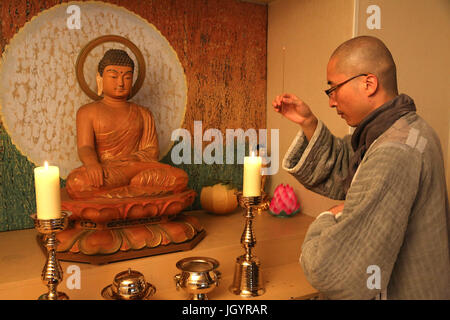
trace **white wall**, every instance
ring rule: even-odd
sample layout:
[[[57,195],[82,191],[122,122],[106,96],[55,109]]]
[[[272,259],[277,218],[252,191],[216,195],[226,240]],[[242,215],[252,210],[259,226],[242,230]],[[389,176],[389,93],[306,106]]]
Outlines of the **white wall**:
[[[273,111],[271,105],[273,98],[283,90],[283,45],[286,49],[284,55],[284,88],[286,92],[294,93],[309,104],[315,114],[322,119],[334,134],[341,136],[348,133],[348,126],[328,105],[328,99],[323,91],[327,87],[326,72],[326,66],[331,53],[339,44],[352,37],[353,29],[353,0],[279,0],[270,3],[268,13],[268,30],[267,119],[267,129],[278,128],[280,135],[280,167],[282,158],[300,128]],[[318,195],[306,189],[292,176],[280,168],[279,173],[270,177],[266,190],[272,194],[276,186],[281,183],[288,183],[293,186],[301,203],[302,212],[314,216],[339,202]]]
[[[284,91],[296,94],[310,105],[313,111],[337,137],[349,133],[349,128],[328,105],[328,100],[323,91],[326,86],[326,65],[333,50],[340,44],[356,35],[370,34],[381,38],[391,50],[397,65],[399,88],[400,92],[409,94],[416,102],[419,114],[436,130],[441,141],[447,169],[447,185],[450,186],[450,107],[449,73],[450,41],[450,1],[446,0],[277,0],[269,3],[268,18],[267,129],[278,128],[280,133],[280,163],[299,128],[288,120],[273,111],[271,104],[274,97],[282,91],[284,82]],[[339,202],[320,196],[305,189],[297,180],[280,168],[279,173],[270,177],[267,189],[272,195],[276,186],[281,183],[289,183],[294,187],[302,205],[302,211],[308,215],[315,216]],[[368,5],[377,4],[381,10],[381,30],[369,30],[365,24],[370,15],[366,12]]]
[[[450,186],[450,90],[450,1],[446,0],[379,0],[375,1],[363,0],[358,0],[358,35],[372,35],[381,38],[391,51],[397,66],[399,92],[409,94],[415,101],[418,114],[424,118],[433,128],[438,135],[442,146],[446,170],[447,187]],[[380,10],[380,29],[369,29],[366,22],[371,15],[366,12],[368,7],[375,3]]]

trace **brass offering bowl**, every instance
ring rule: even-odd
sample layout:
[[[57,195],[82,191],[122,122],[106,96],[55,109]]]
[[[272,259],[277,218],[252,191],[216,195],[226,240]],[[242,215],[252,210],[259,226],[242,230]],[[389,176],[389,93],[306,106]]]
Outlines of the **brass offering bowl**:
[[[211,292],[214,288],[218,286],[221,278],[221,273],[217,269],[219,265],[218,261],[212,258],[206,257],[188,257],[177,262],[176,267],[183,272],[179,274],[175,275],[174,279],[176,284],[177,290],[181,288],[185,291],[190,294],[190,300],[208,300],[207,294]]]
[[[146,300],[156,292],[156,288],[145,280],[143,274],[135,270],[131,270],[130,268],[126,271],[120,272],[115,276],[112,284],[106,287],[102,291],[102,295],[104,299],[111,300]]]

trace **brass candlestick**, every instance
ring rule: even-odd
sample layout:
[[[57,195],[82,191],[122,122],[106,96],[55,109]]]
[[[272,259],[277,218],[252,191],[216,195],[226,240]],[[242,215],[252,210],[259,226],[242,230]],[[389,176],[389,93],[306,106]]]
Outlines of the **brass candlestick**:
[[[241,243],[245,250],[245,254],[237,258],[236,261],[234,277],[233,283],[229,289],[232,293],[244,297],[253,297],[262,295],[265,291],[263,280],[260,269],[260,262],[258,258],[251,253],[256,244],[256,238],[253,231],[252,221],[254,217],[254,211],[259,209],[263,204],[263,200],[266,201],[264,195],[255,197],[244,197],[241,191],[236,193],[239,205],[246,210],[245,215],[246,220],[244,230],[241,237]]]
[[[51,219],[38,219],[36,214],[30,215],[34,222],[35,227],[39,233],[43,234],[46,248],[47,250],[47,260],[42,271],[41,277],[48,288],[48,292],[41,295],[38,299],[41,300],[68,300],[69,298],[65,293],[57,291],[57,287],[63,278],[63,272],[58,260],[56,257],[56,248],[57,246],[56,233],[65,230],[68,224],[68,217],[71,212],[62,211],[62,215],[61,218]]]

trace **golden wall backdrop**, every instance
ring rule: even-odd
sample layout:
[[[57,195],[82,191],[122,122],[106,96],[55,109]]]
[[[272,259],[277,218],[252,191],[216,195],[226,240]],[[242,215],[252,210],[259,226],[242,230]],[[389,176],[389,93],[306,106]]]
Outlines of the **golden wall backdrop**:
[[[193,132],[194,121],[202,121],[203,129],[218,128],[224,133],[227,128],[257,129],[266,127],[266,63],[267,7],[260,5],[232,0],[110,0],[105,2],[122,7],[137,15],[155,27],[168,42],[175,52],[184,71],[187,87],[187,95],[185,116],[181,126]],[[0,231],[19,229],[33,226],[28,216],[35,210],[33,169],[36,164],[29,160],[14,144],[4,125],[0,122]],[[3,55],[9,43],[33,17],[57,5],[65,5],[66,1],[36,0],[2,0],[0,4],[0,47]],[[43,85],[54,86],[53,82]]]

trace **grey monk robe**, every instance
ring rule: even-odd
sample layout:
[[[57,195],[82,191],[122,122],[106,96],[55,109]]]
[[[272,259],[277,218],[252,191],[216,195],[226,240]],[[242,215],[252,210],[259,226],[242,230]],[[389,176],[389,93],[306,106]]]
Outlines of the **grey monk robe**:
[[[301,130],[283,159],[283,168],[292,174],[308,189],[334,199],[345,200],[344,211],[336,218],[330,213],[321,215],[311,224],[304,240],[300,262],[308,281],[330,299],[370,299],[378,297],[381,292],[388,299],[450,299],[449,221],[450,217],[441,147],[436,134],[415,112],[408,112],[383,133],[368,149],[354,177],[348,192],[344,192],[343,181],[347,175],[349,160],[353,153],[350,141],[351,137],[337,138],[320,121],[309,144]],[[376,283],[372,278],[374,271],[368,267],[375,265],[381,270],[380,289],[371,289]]]

